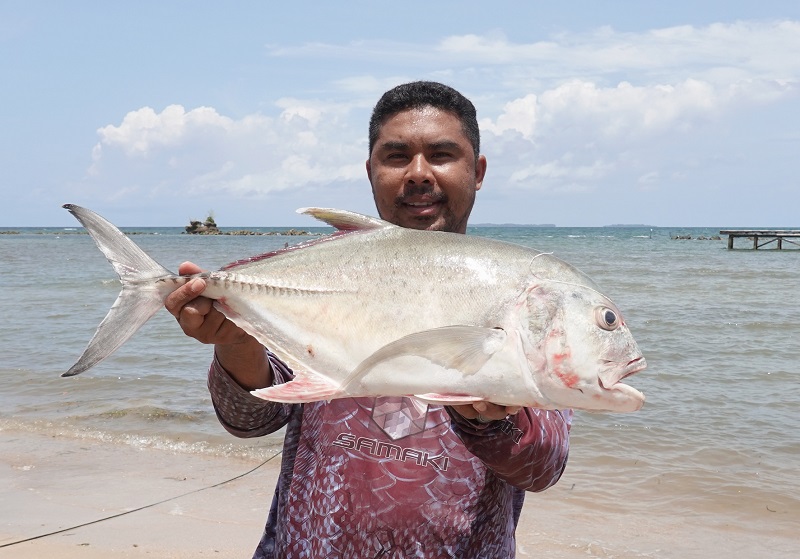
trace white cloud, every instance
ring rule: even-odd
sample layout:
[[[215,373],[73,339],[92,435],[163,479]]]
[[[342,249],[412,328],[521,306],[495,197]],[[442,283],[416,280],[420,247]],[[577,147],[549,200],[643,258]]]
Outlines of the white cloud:
[[[598,180],[608,175],[613,169],[613,165],[600,160],[582,163],[571,153],[566,153],[557,160],[537,162],[510,173],[509,183],[513,186],[542,193],[559,194],[558,195],[587,192],[593,190]]]
[[[230,128],[232,123],[230,119],[220,116],[213,108],[201,107],[188,112],[181,105],[170,105],[160,113],[156,113],[152,108],[146,107],[128,113],[119,126],[108,125],[98,130],[101,141],[96,147],[97,158],[101,156],[103,146],[120,147],[130,156],[140,155],[146,157],[153,147],[170,146],[176,145],[190,132],[203,134],[203,130],[225,130]]]
[[[707,83],[690,79],[674,85],[635,86],[625,81],[614,87],[601,87],[591,81],[573,80],[547,90],[509,101],[495,119],[485,118],[480,122],[485,138],[484,144],[490,151],[490,168],[501,184],[516,188],[559,195],[590,192],[605,181],[631,167],[648,166],[647,158],[653,156],[642,151],[643,147],[661,143],[666,145],[715,119],[722,113],[730,98],[727,92],[718,93]]]
[[[92,179],[136,192],[226,193],[247,199],[279,191],[314,189],[327,184],[349,185],[365,181],[367,113],[382,92],[396,83],[421,78],[440,79],[464,91],[477,103],[489,164],[490,187],[562,196],[663,190],[677,182],[689,189],[698,175],[697,158],[689,146],[702,148],[703,173],[737,156],[719,156],[731,121],[800,95],[800,23],[787,21],[720,23],[703,27],[681,26],[627,34],[603,27],[588,33],[564,33],[531,43],[513,43],[501,34],[450,36],[434,44],[367,42],[331,45],[317,43],[271,49],[271,56],[352,61],[353,69],[333,75],[326,102],[297,96],[278,99],[270,113],[231,118],[210,107],[186,108],[173,104],[159,112],[147,106],[128,113],[119,124],[103,126],[93,152]],[[403,60],[406,64],[376,71],[371,60]],[[412,77],[401,77],[413,65],[417,73]],[[371,66],[364,71],[356,65],[364,61]]]
[[[275,191],[334,181],[350,181],[364,176],[363,162],[366,157],[359,133],[348,128],[345,111],[338,107],[286,98],[277,102],[280,112],[274,117],[252,114],[237,120],[221,115],[214,108],[203,107],[187,110],[179,105],[167,106],[160,114],[148,106],[128,113],[119,125],[108,125],[98,130],[100,140],[93,149],[93,162],[88,172],[95,181],[111,181],[129,189],[137,185],[163,193],[180,190],[194,192],[220,191],[242,196],[258,196]]]
[[[513,130],[520,133],[524,138],[529,139],[533,137],[536,128],[537,112],[540,110],[536,94],[529,94],[524,97],[510,101],[503,107],[503,111],[497,118],[495,123],[490,119],[482,119],[479,123],[483,131],[489,131],[496,135],[501,135],[508,130]]]
[[[687,69],[700,74],[717,68],[739,68],[751,75],[771,79],[797,75],[800,71],[800,22],[790,21],[716,23],[706,26],[679,26],[639,32],[619,32],[605,26],[588,33],[561,33],[546,40],[529,43],[512,43],[500,34],[486,37],[474,35],[453,36],[445,38],[438,44],[438,51],[451,57],[486,65],[527,65],[542,72],[542,76],[563,77],[578,75],[611,75],[624,71],[640,72],[653,77],[685,74]]]
[[[652,191],[657,190],[659,182],[661,181],[661,177],[659,171],[652,171],[642,175],[637,179],[637,183],[640,191]]]
[[[569,126],[581,126],[584,130],[583,135],[614,136],[626,135],[630,137],[690,124],[692,120],[708,118],[722,109],[731,96],[726,92],[715,92],[710,84],[689,79],[674,85],[636,86],[624,81],[613,87],[599,87],[595,83],[579,80],[573,80],[542,92],[538,96],[531,94],[507,103],[502,113],[493,122],[490,118],[481,121],[486,129],[498,135],[509,129],[519,131],[526,138],[544,135]]]

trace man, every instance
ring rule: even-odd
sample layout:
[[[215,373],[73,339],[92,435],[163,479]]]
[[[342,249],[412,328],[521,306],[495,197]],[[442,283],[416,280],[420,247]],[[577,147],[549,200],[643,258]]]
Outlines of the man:
[[[267,402],[249,395],[249,390],[289,381],[293,373],[258,342],[225,318],[202,294],[204,281],[197,279],[171,294],[165,305],[188,335],[215,346],[215,357],[209,372],[209,387],[220,422],[231,433],[242,438],[268,434],[286,426],[281,473],[263,536],[254,558],[385,558],[394,557],[495,559],[515,556],[514,533],[526,490],[539,492],[557,482],[566,464],[571,412],[511,408],[485,403],[455,407],[427,406],[412,398],[356,398],[296,405]],[[373,111],[369,131],[369,158],[365,166],[380,217],[408,228],[465,233],[477,191],[481,188],[487,164],[480,152],[478,125],[474,105],[454,89],[434,82],[415,82],[396,87],[383,95]],[[183,275],[200,271],[195,265],[185,262],[179,270]]]

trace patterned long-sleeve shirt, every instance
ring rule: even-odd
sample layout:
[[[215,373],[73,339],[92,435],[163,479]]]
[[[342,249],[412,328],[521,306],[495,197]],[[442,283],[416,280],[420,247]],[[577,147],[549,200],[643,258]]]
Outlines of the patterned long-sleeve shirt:
[[[241,388],[215,360],[209,369],[209,388],[219,420],[230,433],[240,437],[262,436],[286,427],[281,469],[269,516],[254,559],[361,558],[488,559],[515,557],[515,530],[526,491],[541,491],[556,483],[566,466],[572,411],[521,410],[517,415],[483,425],[469,420],[447,407],[426,405],[413,398],[355,398],[292,405],[263,401]],[[291,381],[292,372],[269,352],[276,384]]]

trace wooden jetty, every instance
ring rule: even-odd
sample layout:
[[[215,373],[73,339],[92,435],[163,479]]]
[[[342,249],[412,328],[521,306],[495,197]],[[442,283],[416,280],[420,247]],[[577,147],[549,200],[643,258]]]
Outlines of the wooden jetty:
[[[753,249],[757,249],[776,242],[776,250],[782,250],[784,242],[800,247],[800,230],[721,230],[720,235],[728,235],[728,240],[727,249],[734,249],[734,239],[738,237],[744,237],[753,239]]]

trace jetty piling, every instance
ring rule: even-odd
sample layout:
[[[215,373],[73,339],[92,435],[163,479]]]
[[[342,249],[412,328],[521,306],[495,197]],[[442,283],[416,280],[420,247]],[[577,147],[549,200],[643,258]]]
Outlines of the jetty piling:
[[[755,250],[774,243],[776,244],[776,250],[782,250],[784,247],[784,242],[796,246],[800,248],[800,230],[756,230],[739,229],[735,230],[721,230],[720,235],[728,235],[727,249],[734,249],[734,239],[743,237],[747,238],[751,238],[753,242],[752,249]]]

